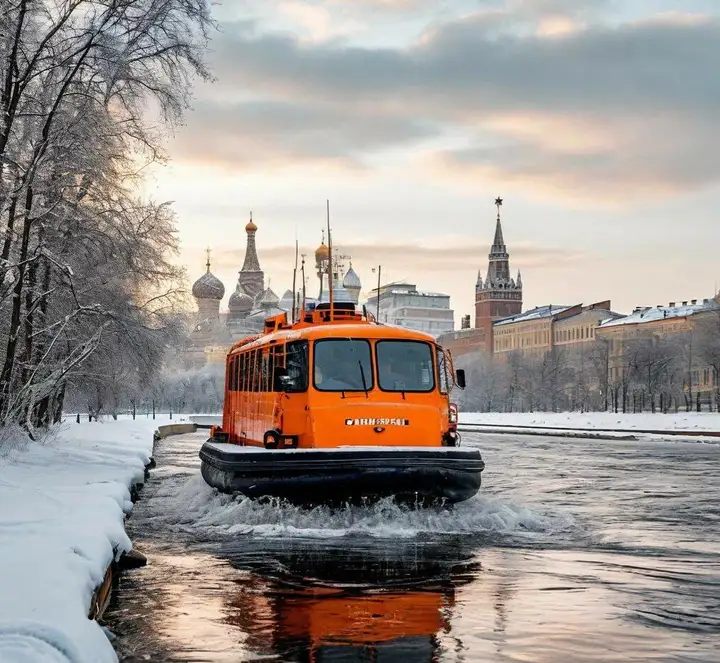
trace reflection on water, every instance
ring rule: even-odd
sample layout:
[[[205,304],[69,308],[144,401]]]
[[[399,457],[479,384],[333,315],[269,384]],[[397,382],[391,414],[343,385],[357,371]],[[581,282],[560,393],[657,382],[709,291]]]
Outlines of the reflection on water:
[[[157,453],[158,464],[128,525],[137,547],[149,557],[149,566],[125,574],[106,616],[122,660],[133,661],[227,661],[452,663],[458,662],[591,663],[717,663],[720,659],[720,559],[716,524],[720,521],[720,482],[717,472],[720,447],[637,443],[597,446],[595,442],[480,436],[488,468],[483,494],[453,509],[408,511],[389,504],[333,510],[321,508],[307,510],[219,495],[199,479],[196,459],[202,436],[184,436],[164,442]]]
[[[477,579],[483,569],[463,542],[450,539],[442,544],[407,542],[395,547],[383,543],[348,547],[347,542],[281,541],[257,541],[249,540],[213,545],[211,554],[190,547],[183,556],[169,554],[166,547],[146,543],[153,564],[124,579],[107,617],[122,637],[120,653],[150,655],[153,661],[247,661],[268,658],[285,661],[346,661],[436,662],[443,650],[463,648],[460,642],[449,637],[457,589]],[[499,624],[503,621],[503,598],[498,596]]]
[[[324,545],[321,550],[295,541],[290,547],[261,547],[257,556],[225,548],[221,554],[228,555],[233,568],[249,571],[245,579],[236,582],[236,590],[226,598],[235,615],[229,621],[249,635],[246,645],[258,654],[276,654],[289,661],[436,661],[440,635],[449,630],[449,617],[454,604],[456,586],[468,582],[478,567],[461,551],[446,547],[412,544],[390,549],[386,545],[356,549]],[[273,563],[263,560],[270,555]]]

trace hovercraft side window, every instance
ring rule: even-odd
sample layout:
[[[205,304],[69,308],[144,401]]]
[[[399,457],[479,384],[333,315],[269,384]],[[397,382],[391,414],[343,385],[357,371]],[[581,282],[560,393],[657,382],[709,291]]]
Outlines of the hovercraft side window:
[[[285,346],[276,346],[276,360],[274,366],[274,390],[289,393],[300,393],[307,390],[309,373],[308,366],[308,344],[306,340],[290,342]]]
[[[374,386],[370,343],[365,339],[346,339],[324,339],[316,341],[314,345],[314,356],[313,383],[316,389],[323,391],[341,392],[346,391],[370,391]]]
[[[450,384],[447,360],[446,356],[442,349],[438,347],[436,350],[437,354],[438,373],[439,385],[439,390],[441,394],[446,395],[450,393]]]
[[[407,392],[429,392],[435,389],[435,379],[431,348],[428,343],[421,341],[392,341],[379,341],[376,346],[379,386],[384,391]]]

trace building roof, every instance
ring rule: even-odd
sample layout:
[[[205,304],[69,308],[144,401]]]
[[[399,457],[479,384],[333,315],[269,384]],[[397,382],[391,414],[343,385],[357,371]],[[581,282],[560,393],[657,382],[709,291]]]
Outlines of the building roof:
[[[622,325],[635,324],[639,324],[658,321],[666,319],[674,319],[687,317],[702,312],[717,309],[718,305],[715,301],[706,299],[699,303],[693,304],[684,304],[679,306],[639,307],[631,314],[614,319],[605,320],[600,323],[599,327],[603,329]]]
[[[597,313],[605,317],[601,317],[598,324],[624,317],[625,315],[604,307],[588,307],[571,315],[563,316],[555,322],[560,325],[566,323],[571,325],[577,323],[576,318],[584,314]],[[570,309],[566,309],[568,312]]]
[[[543,305],[519,314],[500,319],[492,323],[496,326],[506,325],[508,324],[548,318],[558,314],[573,307],[566,305]]]
[[[348,289],[355,288],[360,289],[362,286],[361,282],[357,274],[354,270],[351,263],[349,268],[344,277],[343,286]]]
[[[381,288],[381,297],[385,295],[408,295],[426,297],[444,297],[449,298],[450,294],[429,291],[407,290],[402,289],[382,290]],[[377,297],[377,289],[373,289],[371,297],[373,298]]]
[[[229,298],[228,307],[230,311],[240,313],[248,313],[253,307],[253,299],[246,293],[240,289],[236,289]]]
[[[192,294],[196,299],[221,300],[224,296],[225,290],[223,283],[215,276],[211,272],[208,264],[206,273],[196,280],[192,287]]]

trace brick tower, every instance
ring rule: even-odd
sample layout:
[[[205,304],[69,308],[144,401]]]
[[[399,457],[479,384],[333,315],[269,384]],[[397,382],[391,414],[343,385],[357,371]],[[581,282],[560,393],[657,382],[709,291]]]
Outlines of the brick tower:
[[[518,314],[522,312],[522,280],[519,270],[515,281],[510,277],[509,254],[504,241],[500,215],[501,198],[497,198],[495,202],[497,209],[497,216],[495,234],[489,257],[487,274],[484,282],[479,271],[475,289],[475,328],[484,330],[485,347],[492,353],[492,324],[493,320]]]

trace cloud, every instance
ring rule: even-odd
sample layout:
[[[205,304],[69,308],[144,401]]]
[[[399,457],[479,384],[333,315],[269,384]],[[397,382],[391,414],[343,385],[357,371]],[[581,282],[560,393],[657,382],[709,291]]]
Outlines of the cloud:
[[[466,174],[511,181],[561,196],[615,199],[686,191],[718,182],[716,120],[720,107],[720,87],[714,65],[720,58],[720,21],[714,18],[674,14],[611,26],[595,24],[549,37],[517,30],[517,14],[501,11],[482,11],[435,26],[419,43],[403,48],[369,48],[340,43],[305,43],[282,33],[267,34],[246,23],[228,25],[215,46],[215,70],[221,82],[215,97],[247,91],[262,101],[231,106],[217,102],[200,108],[200,122],[183,139],[184,153],[243,166],[247,163],[235,153],[255,154],[279,163],[312,159],[356,166],[366,165],[366,158],[390,147],[416,147],[445,133],[455,136],[454,145],[426,147],[449,175]],[[525,11],[544,16],[578,15],[570,11],[575,2],[525,2]],[[585,10],[603,3],[580,3]]]
[[[720,135],[707,131],[707,118],[686,119],[689,125],[681,131],[668,131],[674,120],[659,113],[644,120],[619,120],[612,126],[603,126],[601,117],[579,123],[572,119],[529,117],[509,121],[507,126],[499,125],[506,138],[497,144],[436,151],[427,161],[430,171],[473,186],[479,177],[494,183],[513,186],[520,191],[530,188],[548,197],[563,196],[599,203],[631,202],[639,198],[678,194],[695,187],[712,185],[720,179],[720,162],[714,157],[720,149]],[[584,122],[590,124],[586,133],[581,130]]]
[[[325,163],[348,168],[365,168],[363,156],[406,145],[412,145],[439,135],[439,129],[428,122],[415,118],[381,116],[369,122],[364,115],[355,113],[350,109],[327,108],[309,103],[277,101],[253,101],[230,103],[219,100],[206,100],[198,103],[188,121],[188,128],[178,136],[174,146],[175,155],[186,161],[222,165],[237,170],[253,169],[260,165],[281,167],[290,163],[296,164],[308,162]]]
[[[405,268],[427,272],[436,272],[467,269],[474,270],[487,264],[488,245],[469,238],[465,241],[440,246],[424,246],[409,244],[362,244],[358,243],[338,245],[335,250],[352,256],[353,261],[371,264],[392,264],[396,271]],[[528,244],[519,244],[512,247],[512,263],[515,268],[542,267],[562,267],[579,262],[587,256],[584,252],[557,247],[545,247]],[[261,263],[269,266],[288,265],[294,258],[294,246],[282,245],[262,248]],[[244,258],[244,248],[219,250],[214,253],[213,263],[219,269],[240,268]],[[314,247],[300,247],[300,253],[306,253],[306,268],[313,263]],[[201,260],[200,251],[196,261]]]

